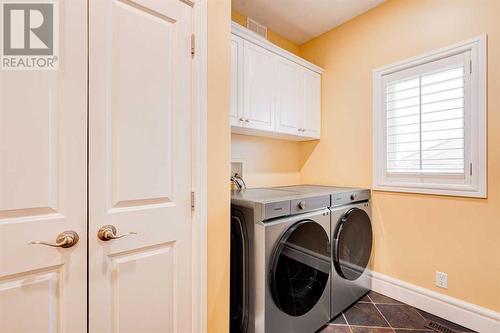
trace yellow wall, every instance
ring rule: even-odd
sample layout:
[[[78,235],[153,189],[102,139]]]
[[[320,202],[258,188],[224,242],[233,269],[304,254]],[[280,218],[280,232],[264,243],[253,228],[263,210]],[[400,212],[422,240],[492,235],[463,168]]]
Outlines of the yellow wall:
[[[284,49],[299,56],[300,52],[300,48],[299,45],[285,38],[280,35],[269,29],[268,30],[267,35],[267,39],[271,42]],[[246,26],[247,17],[240,13],[235,10],[232,10],[231,13],[232,22],[233,21],[245,27]]]
[[[370,187],[372,167],[372,69],[379,67],[486,33],[488,34],[488,171],[488,200],[410,194],[375,192],[373,196],[375,239],[373,263],[375,271],[500,312],[500,77],[500,0],[391,0],[301,46],[301,55],[325,69],[322,84],[322,138],[317,147],[310,143],[302,143],[302,181],[307,182]],[[448,272],[449,290],[434,287],[435,270]]]
[[[231,5],[229,0],[208,0],[208,7],[208,165],[208,236],[207,262],[208,276],[208,302],[207,307],[208,333],[221,333],[228,332],[229,324],[229,284],[230,222],[230,196],[228,182],[228,176],[230,172],[230,138],[229,115],[230,83],[230,11]]]
[[[239,161],[243,162],[243,173],[246,184],[250,187],[257,187],[280,186],[300,183],[300,170],[301,166],[300,159],[300,150],[297,142],[259,137],[232,134],[231,143],[232,154],[231,155],[232,161]]]
[[[243,161],[243,171],[246,184],[250,187],[276,186],[300,183],[300,170],[301,166],[300,161],[299,143],[291,141],[233,134],[231,137],[231,159],[234,161]],[[268,40],[273,43],[297,55],[299,54],[299,46],[268,29]],[[247,17],[232,9],[231,14],[232,21],[245,26]]]

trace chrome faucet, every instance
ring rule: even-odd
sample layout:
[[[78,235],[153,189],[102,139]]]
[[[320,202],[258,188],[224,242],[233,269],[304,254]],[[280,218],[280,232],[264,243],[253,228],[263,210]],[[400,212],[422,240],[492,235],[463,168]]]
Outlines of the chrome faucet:
[[[246,189],[246,185],[242,177],[237,173],[235,173],[231,178],[231,182],[234,183],[238,191],[241,191]]]

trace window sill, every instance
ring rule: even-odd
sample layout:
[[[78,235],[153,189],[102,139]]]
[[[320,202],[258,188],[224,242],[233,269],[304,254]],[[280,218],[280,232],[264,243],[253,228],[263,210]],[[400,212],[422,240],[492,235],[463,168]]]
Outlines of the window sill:
[[[480,190],[469,187],[465,189],[447,189],[437,188],[421,187],[401,186],[379,185],[373,185],[373,191],[388,192],[394,192],[407,193],[420,194],[431,195],[448,196],[463,197],[478,198],[487,199],[487,193],[486,189]]]

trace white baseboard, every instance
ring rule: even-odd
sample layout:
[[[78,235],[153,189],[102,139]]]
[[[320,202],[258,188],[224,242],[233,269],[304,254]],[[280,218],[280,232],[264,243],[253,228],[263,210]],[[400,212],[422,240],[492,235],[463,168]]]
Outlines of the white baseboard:
[[[425,311],[481,333],[500,333],[500,313],[489,309],[485,308],[427,289],[375,272],[371,272],[372,278],[372,290]]]

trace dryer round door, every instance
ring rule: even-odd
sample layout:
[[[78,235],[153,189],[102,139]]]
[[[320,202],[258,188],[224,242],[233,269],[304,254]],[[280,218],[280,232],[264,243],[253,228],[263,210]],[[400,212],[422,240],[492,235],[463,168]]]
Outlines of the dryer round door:
[[[350,280],[356,280],[362,275],[368,264],[370,258],[372,245],[372,227],[370,219],[367,213],[363,209],[354,208],[347,211],[340,220],[336,228],[334,235],[334,241],[333,260],[336,271],[341,277]]]
[[[270,289],[276,305],[284,312],[292,316],[301,316],[311,310],[321,298],[329,280],[331,264],[329,235],[321,225],[311,220],[303,220],[292,225],[282,236],[274,250],[271,262],[270,273]]]

